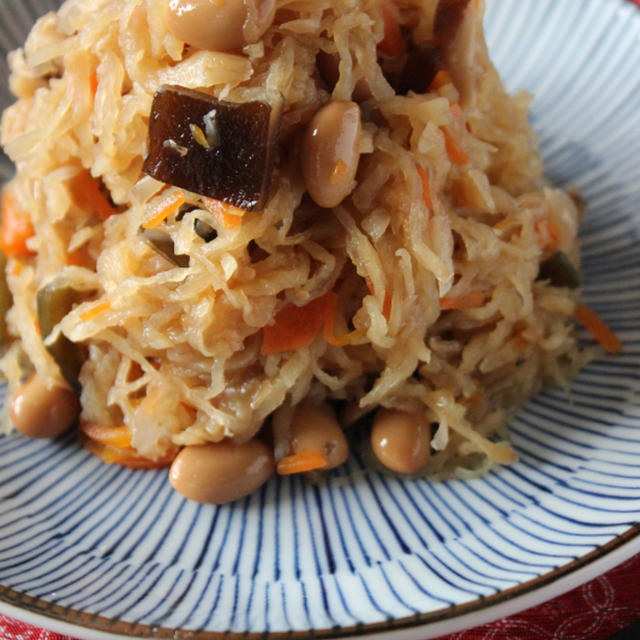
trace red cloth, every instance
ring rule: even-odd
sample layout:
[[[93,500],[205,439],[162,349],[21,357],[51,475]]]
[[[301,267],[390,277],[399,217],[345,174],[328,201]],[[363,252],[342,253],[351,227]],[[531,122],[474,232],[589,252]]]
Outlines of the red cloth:
[[[498,621],[448,636],[447,640],[604,640],[617,631],[640,619],[640,554],[625,563],[588,583],[565,594],[531,609]],[[66,636],[62,636],[0,615],[0,640],[74,640]]]

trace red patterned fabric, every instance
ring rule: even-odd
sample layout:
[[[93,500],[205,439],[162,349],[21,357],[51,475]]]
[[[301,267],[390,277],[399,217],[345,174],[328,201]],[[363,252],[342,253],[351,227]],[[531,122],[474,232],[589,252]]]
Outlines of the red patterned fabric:
[[[440,640],[603,640],[640,619],[640,554],[627,562],[586,584],[554,599],[519,614],[492,623],[440,638]],[[63,636],[25,624],[16,620],[0,615],[0,640],[75,640],[67,636]]]
[[[447,636],[445,640],[604,640],[640,619],[640,554],[627,562],[588,583],[554,599],[526,611],[492,623]]]

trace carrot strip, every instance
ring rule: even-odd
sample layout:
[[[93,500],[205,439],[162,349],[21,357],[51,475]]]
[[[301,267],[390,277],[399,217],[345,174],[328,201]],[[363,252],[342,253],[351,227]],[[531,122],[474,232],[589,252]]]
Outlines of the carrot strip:
[[[458,103],[454,102],[450,104],[450,111],[453,116],[456,120],[463,118],[464,115],[461,107]]]
[[[449,84],[452,84],[452,79],[449,73],[445,70],[439,70],[434,77],[429,88],[430,91],[436,91]]]
[[[498,231],[502,231],[506,229],[511,223],[511,219],[508,217],[506,217],[494,225],[493,226],[494,229]]]
[[[106,426],[90,422],[81,422],[79,427],[81,431],[93,440],[105,445],[109,445],[113,447],[124,449],[131,447],[131,434],[126,426]]]
[[[307,450],[302,452],[284,457],[277,464],[277,473],[281,475],[288,475],[307,472],[327,467],[327,461],[323,455],[314,451]]]
[[[179,190],[175,190],[148,211],[142,223],[143,229],[151,229],[156,227],[179,208],[186,200],[185,194]]]
[[[333,346],[343,347],[353,343],[354,340],[362,336],[362,332],[357,329],[339,336],[335,335],[335,326],[337,315],[337,311],[338,295],[334,292],[327,293],[327,304],[323,328],[323,336],[325,341],[329,344]]]
[[[78,205],[97,213],[101,220],[104,221],[118,212],[101,190],[99,181],[91,176],[89,171],[84,170],[71,180],[71,192]]]
[[[383,315],[388,322],[390,317],[392,301],[391,297],[388,292],[385,292],[385,298],[384,298],[382,311]]]
[[[77,266],[83,266],[86,260],[86,256],[82,250],[78,250],[67,253],[67,264]]]
[[[347,164],[341,159],[338,159],[333,165],[330,172],[329,181],[331,185],[335,185],[339,184],[344,175],[348,168]]]
[[[207,210],[211,212],[225,229],[235,229],[240,227],[242,223],[242,219],[245,213],[244,210],[224,202],[209,198],[203,197],[203,202]]]
[[[81,442],[84,447],[99,458],[104,462],[110,464],[114,463],[126,467],[134,469],[156,469],[170,466],[177,452],[175,450],[156,460],[149,459],[142,456],[134,449],[129,447],[123,448],[101,443],[80,432],[79,437]]]
[[[303,348],[309,346],[323,327],[327,311],[327,302],[329,294],[325,294],[302,307],[291,304],[287,305],[277,313],[273,324],[262,328],[263,340],[261,348],[261,355],[268,355]]]
[[[578,303],[575,308],[574,312],[574,316],[593,336],[609,353],[616,354],[622,352],[622,343],[615,334],[594,311],[584,304]]]
[[[479,291],[475,291],[458,297],[445,297],[440,299],[440,307],[442,311],[449,310],[464,310],[481,306],[485,300],[485,294]]]
[[[423,200],[426,206],[431,210],[433,210],[433,204],[431,196],[430,181],[429,176],[425,169],[420,166],[417,166],[417,170],[421,180],[422,186],[422,194]]]
[[[93,70],[89,77],[89,86],[92,96],[96,97],[95,96],[97,91],[98,85],[97,71]]]
[[[398,56],[405,52],[406,44],[400,26],[396,18],[395,4],[390,0],[384,0],[382,7],[382,14],[384,25],[384,33],[383,38],[378,44],[378,48],[380,52],[388,56]]]
[[[462,166],[467,165],[470,161],[470,157],[459,147],[445,128],[441,127],[441,130],[444,136],[445,146],[447,153],[454,164],[458,166]]]
[[[12,264],[10,270],[12,275],[17,277],[21,274],[24,268],[24,264],[20,261],[16,259],[12,261]]]
[[[530,343],[529,339],[525,336],[525,331],[527,330],[522,329],[518,331],[517,331],[514,337],[516,341],[520,346],[525,347],[529,345]]]
[[[111,304],[109,300],[105,299],[106,300],[101,300],[92,305],[79,314],[82,321],[86,322],[91,320],[111,308]]]
[[[375,291],[372,280],[368,276],[364,278],[366,285],[371,295],[375,295]]]
[[[547,220],[541,220],[536,225],[536,230],[540,238],[540,245],[543,250],[550,250],[555,248],[558,246],[560,238],[560,231],[557,225],[553,221]]]
[[[6,190],[2,192],[2,198],[0,208],[0,247],[6,256],[19,256],[26,257],[34,254],[26,247],[26,241],[34,235],[34,230],[27,213],[18,208],[14,196]]]

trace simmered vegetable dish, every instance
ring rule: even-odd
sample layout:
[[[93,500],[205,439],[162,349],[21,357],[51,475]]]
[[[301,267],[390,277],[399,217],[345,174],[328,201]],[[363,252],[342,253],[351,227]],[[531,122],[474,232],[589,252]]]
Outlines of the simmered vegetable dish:
[[[508,95],[488,56],[482,30],[483,0],[69,0],[36,23],[23,48],[10,54],[10,86],[18,100],[2,114],[1,142],[16,166],[16,175],[3,191],[0,227],[3,370],[10,388],[4,424],[32,437],[55,437],[74,427],[82,444],[104,462],[140,469],[169,467],[169,481],[184,497],[218,505],[253,493],[273,475],[306,474],[315,480],[346,463],[352,453],[377,471],[435,479],[476,474],[517,459],[506,430],[509,414],[546,384],[565,384],[598,349],[620,351],[620,341],[580,299],[578,228],[583,206],[577,197],[547,183],[528,118],[528,94]],[[596,345],[579,345],[573,328],[577,320],[594,334]]]

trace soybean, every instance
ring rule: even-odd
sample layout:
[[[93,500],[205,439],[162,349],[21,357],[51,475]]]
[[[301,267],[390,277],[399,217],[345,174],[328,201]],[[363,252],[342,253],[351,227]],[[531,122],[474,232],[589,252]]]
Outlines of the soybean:
[[[381,463],[391,470],[401,474],[410,474],[419,470],[429,461],[431,454],[430,444],[431,436],[430,424],[419,414],[391,409],[381,408],[376,412],[371,433],[371,445],[376,456]]]
[[[237,500],[252,493],[265,483],[274,472],[275,463],[271,447],[259,440],[255,439],[244,443],[236,443],[232,441],[223,441],[218,443],[187,446],[178,453],[171,466],[169,476],[173,488],[187,498],[201,503],[224,504]]]
[[[335,413],[330,405],[326,403],[319,405],[304,403],[297,407],[293,417],[290,429],[290,444],[292,453],[296,454],[305,451],[311,451],[319,453],[324,456],[327,462],[325,469],[332,469],[344,463],[349,455],[349,446],[343,431],[336,418]]]
[[[168,0],[167,23],[170,32],[187,43],[201,49],[219,51],[241,48],[247,44],[258,41],[273,22],[276,9],[275,0]]]
[[[71,389],[61,386],[54,386],[48,389],[38,375],[34,373],[18,390],[14,396],[10,406],[10,415],[16,429],[22,434],[32,438],[52,438],[62,434],[74,424],[80,412],[80,406],[77,396]]]
[[[359,106],[355,102],[347,101],[330,101],[318,110],[305,130],[301,150],[301,166],[305,185],[310,195],[319,206],[329,208],[337,206],[352,191],[360,157],[361,117]]]

